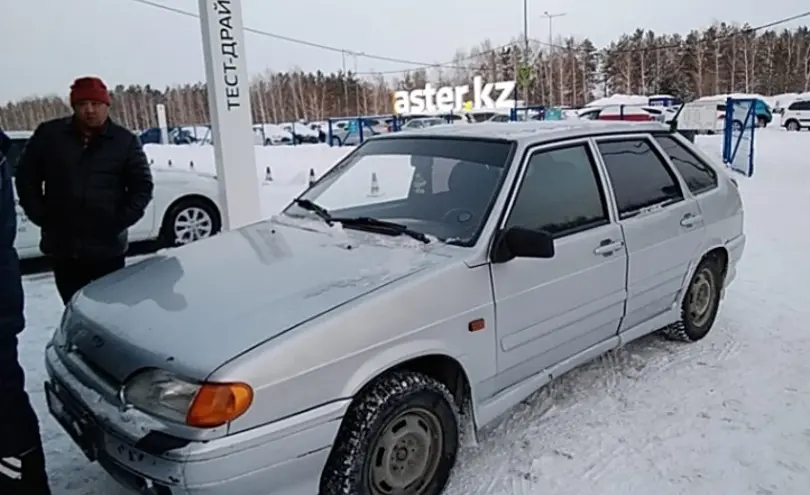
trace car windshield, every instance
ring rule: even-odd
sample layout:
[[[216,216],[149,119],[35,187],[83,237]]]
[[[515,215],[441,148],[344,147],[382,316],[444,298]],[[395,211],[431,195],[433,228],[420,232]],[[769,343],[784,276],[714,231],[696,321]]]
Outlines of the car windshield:
[[[316,204],[335,218],[358,218],[365,217],[396,223],[454,245],[471,246],[477,241],[498,191],[513,150],[514,144],[510,141],[429,137],[394,137],[367,141],[326,174],[299,198]],[[314,216],[312,212],[293,202],[283,213],[293,217]],[[344,224],[345,229],[357,227],[353,224]]]

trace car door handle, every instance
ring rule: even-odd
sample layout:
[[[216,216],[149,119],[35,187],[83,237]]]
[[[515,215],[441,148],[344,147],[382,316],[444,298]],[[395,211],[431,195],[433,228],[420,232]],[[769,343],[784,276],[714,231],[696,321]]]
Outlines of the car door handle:
[[[605,256],[609,256],[621,249],[625,244],[621,241],[615,241],[608,239],[601,242],[599,246],[594,251],[594,255]]]
[[[696,214],[687,214],[681,219],[680,223],[681,227],[690,228],[694,226],[701,221],[701,216]]]

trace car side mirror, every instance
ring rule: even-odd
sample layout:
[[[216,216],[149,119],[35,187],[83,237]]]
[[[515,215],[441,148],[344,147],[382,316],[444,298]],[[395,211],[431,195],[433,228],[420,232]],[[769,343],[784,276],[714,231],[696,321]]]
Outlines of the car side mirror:
[[[499,263],[503,263],[515,258],[539,258],[544,259],[553,258],[555,254],[554,241],[553,237],[546,232],[518,227],[511,227],[499,233],[498,237],[493,247],[492,258],[493,262]]]

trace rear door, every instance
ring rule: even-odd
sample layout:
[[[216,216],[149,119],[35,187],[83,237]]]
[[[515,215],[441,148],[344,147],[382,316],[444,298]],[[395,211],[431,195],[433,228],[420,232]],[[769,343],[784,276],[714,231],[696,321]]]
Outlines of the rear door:
[[[516,195],[507,213],[504,228],[516,226],[545,231],[554,236],[556,255],[550,259],[515,258],[507,262],[491,265],[496,311],[498,347],[498,386],[503,389],[551,367],[563,360],[615,336],[623,313],[625,297],[626,256],[620,228],[615,221],[604,185],[604,177],[594,158],[595,150],[588,140],[579,140],[540,148],[530,151]]]
[[[703,219],[697,200],[682,183],[650,135],[615,136],[597,139],[597,146],[615,196],[619,218],[629,256],[627,282],[627,306],[620,332],[626,331],[671,309],[678,299],[684,278],[701,247],[705,231]]]

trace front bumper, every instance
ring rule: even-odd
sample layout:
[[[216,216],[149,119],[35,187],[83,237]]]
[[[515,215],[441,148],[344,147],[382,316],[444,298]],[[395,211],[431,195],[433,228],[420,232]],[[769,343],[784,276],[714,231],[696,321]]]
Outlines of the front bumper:
[[[46,351],[46,369],[51,380],[45,384],[50,414],[56,419],[91,460],[97,460],[102,467],[121,484],[137,492],[158,495],[213,495],[217,494],[260,495],[312,495],[317,493],[321,473],[349,401],[331,403],[289,418],[246,431],[202,442],[179,441],[179,447],[156,453],[140,447],[144,444],[133,438],[132,432],[140,430],[142,438],[150,433],[148,421],[140,421],[142,413],[130,411],[123,412],[82,383],[65,365],[53,347],[49,345]]]

